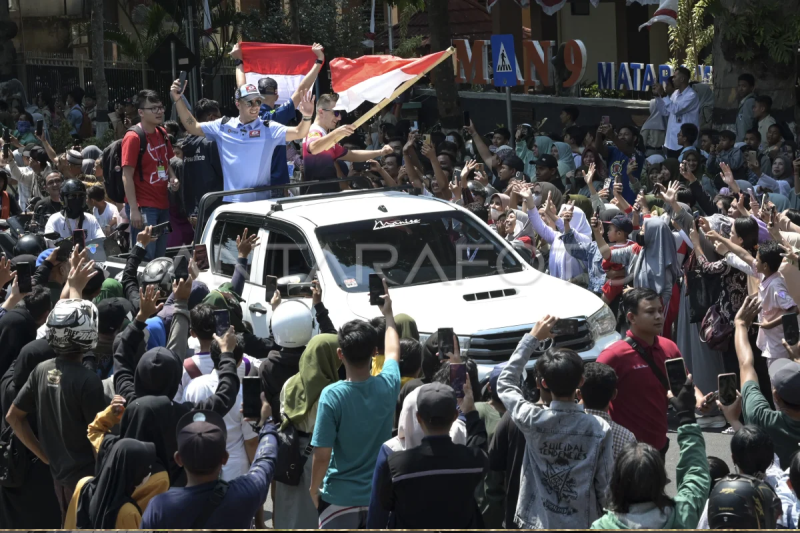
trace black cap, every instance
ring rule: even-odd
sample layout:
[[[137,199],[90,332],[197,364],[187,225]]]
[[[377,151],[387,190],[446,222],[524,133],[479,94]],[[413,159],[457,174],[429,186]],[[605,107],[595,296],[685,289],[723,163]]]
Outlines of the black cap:
[[[511,154],[503,156],[500,163],[519,172],[524,172],[524,163],[518,156]]]
[[[800,405],[800,364],[789,359],[776,359],[770,366],[768,371],[772,385],[780,398],[790,404],[796,405]]]
[[[610,221],[605,223],[613,225],[625,233],[630,234],[633,230],[633,225],[631,220],[626,216],[622,214],[618,214]]]
[[[215,412],[207,410],[189,412],[180,419],[177,426],[177,444],[181,459],[186,469],[191,472],[208,472],[221,465],[226,451],[227,430],[223,418]]]
[[[128,313],[133,309],[127,299],[119,297],[103,299],[97,304],[97,308],[99,317],[98,328],[98,333],[113,333],[119,330],[126,319],[130,320],[133,318]]]
[[[269,77],[259,79],[258,84],[258,89],[261,95],[276,95],[278,90],[278,86],[277,81]]]
[[[44,148],[37,146],[33,146],[35,147],[31,148],[29,154],[30,158],[43,164],[47,162],[49,158],[48,159],[47,153]]]
[[[441,420],[443,422],[454,419],[457,409],[457,400],[455,392],[450,386],[436,382],[427,384],[420,387],[417,398],[417,411],[422,419],[428,421],[435,419]]]
[[[30,157],[32,149],[38,146],[34,143],[29,143],[25,145],[24,145],[21,150],[21,154],[26,157]]]
[[[558,163],[555,157],[550,154],[544,154],[539,156],[538,160],[536,162],[536,166],[540,166],[552,169],[558,168]]]

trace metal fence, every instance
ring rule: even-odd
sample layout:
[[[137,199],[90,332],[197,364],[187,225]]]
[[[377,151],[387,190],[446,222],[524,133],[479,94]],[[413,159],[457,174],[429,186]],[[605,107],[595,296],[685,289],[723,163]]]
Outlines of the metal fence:
[[[69,54],[47,54],[26,52],[22,56],[22,62],[19,66],[20,74],[30,99],[40,92],[48,93],[54,98],[59,97],[63,98],[73,88],[80,87],[91,93],[93,85],[93,73],[90,60],[85,58],[76,58]],[[143,88],[155,90],[161,96],[169,114],[171,110],[171,99],[167,96],[173,81],[171,72],[156,72],[143,62],[139,63],[116,61],[105,61],[105,71],[109,100],[111,104],[136,95]],[[222,106],[226,107],[232,104],[235,87],[234,68],[232,62],[226,61],[220,70],[218,84],[206,78],[203,90],[205,96],[218,100]]]

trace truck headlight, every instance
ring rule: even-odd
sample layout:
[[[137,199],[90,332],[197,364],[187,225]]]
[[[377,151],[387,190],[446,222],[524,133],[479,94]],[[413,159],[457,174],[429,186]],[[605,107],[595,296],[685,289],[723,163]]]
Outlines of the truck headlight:
[[[601,309],[588,318],[588,322],[592,332],[594,340],[609,334],[615,331],[617,323],[615,316],[608,305],[604,304]]]

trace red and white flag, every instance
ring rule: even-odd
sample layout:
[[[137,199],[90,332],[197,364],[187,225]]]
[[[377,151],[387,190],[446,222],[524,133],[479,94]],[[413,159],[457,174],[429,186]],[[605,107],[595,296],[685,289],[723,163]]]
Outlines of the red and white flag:
[[[247,83],[258,86],[258,80],[268,77],[273,78],[278,83],[278,105],[288,101],[301,82],[304,77],[314,66],[316,58],[311,46],[302,45],[242,42],[240,46],[242,53],[242,59]]]
[[[648,27],[657,22],[663,22],[671,26],[676,26],[676,22],[678,6],[678,0],[661,0],[659,7],[655,12],[653,17],[647,22],[639,27],[640,32],[643,28]]]
[[[436,63],[448,51],[442,51],[419,58],[406,59],[387,55],[367,55],[356,59],[336,58],[330,62],[332,89],[340,96],[334,109],[352,111],[365,101],[377,103],[391,96],[397,87],[406,81],[424,72]]]

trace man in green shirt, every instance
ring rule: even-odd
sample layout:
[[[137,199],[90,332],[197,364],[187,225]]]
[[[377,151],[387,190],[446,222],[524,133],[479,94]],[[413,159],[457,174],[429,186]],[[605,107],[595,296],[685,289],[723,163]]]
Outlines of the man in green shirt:
[[[761,427],[771,436],[783,469],[790,464],[792,456],[799,449],[800,437],[800,365],[790,359],[778,359],[771,364],[769,370],[773,396],[777,410],[772,410],[758,384],[758,379],[754,367],[754,357],[748,338],[748,329],[761,308],[756,295],[747,298],[735,318],[735,343],[740,369],[742,396],[742,408],[745,423]]]

